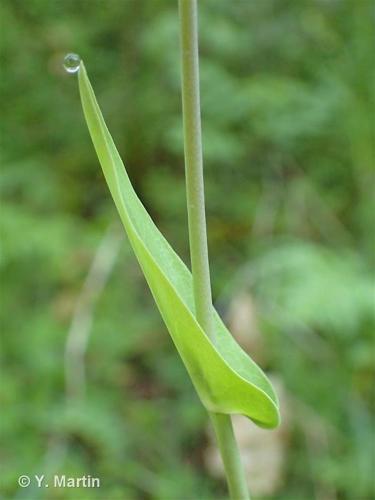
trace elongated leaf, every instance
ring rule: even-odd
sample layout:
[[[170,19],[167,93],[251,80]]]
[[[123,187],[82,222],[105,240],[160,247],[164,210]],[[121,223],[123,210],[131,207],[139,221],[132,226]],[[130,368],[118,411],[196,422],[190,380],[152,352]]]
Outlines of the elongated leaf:
[[[105,123],[83,64],[82,62],[79,72],[79,86],[82,104],[87,123],[104,175],[130,241],[163,319],[203,404],[211,411],[220,413],[245,415],[261,426],[269,428],[275,427],[279,421],[278,401],[270,383],[262,371],[241,348],[233,338],[213,308],[216,335],[214,341],[208,338],[195,319],[193,294],[192,277],[190,272],[156,227],[137,196],[130,182],[124,166]]]

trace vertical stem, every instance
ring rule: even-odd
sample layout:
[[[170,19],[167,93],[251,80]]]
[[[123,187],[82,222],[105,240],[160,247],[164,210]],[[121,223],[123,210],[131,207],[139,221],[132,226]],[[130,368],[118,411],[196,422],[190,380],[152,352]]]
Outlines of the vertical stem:
[[[186,186],[188,213],[190,252],[193,278],[194,296],[197,320],[209,337],[213,338],[212,301],[210,279],[207,241],[205,208],[203,169],[200,106],[199,83],[198,36],[197,19],[197,7],[196,0],[179,0],[180,16],[180,26],[182,61],[182,93],[185,163]]]
[[[232,500],[250,500],[246,479],[244,473],[236,440],[234,435],[232,423],[230,415],[209,412],[212,421],[225,470],[230,496]]]
[[[214,341],[213,315],[207,241],[204,192],[200,106],[199,81],[197,0],[179,0],[182,74],[182,92],[186,185],[188,212],[190,250],[192,269],[195,309],[197,321],[209,337]],[[249,499],[244,473],[241,465],[239,452],[234,434],[230,415],[210,413],[224,465],[230,494],[233,500],[245,500]]]

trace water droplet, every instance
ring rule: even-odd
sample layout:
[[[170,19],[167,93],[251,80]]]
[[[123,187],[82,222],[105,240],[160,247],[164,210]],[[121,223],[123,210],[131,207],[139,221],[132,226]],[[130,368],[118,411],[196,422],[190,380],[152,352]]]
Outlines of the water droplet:
[[[65,70],[69,73],[77,73],[80,67],[81,59],[79,55],[74,53],[69,53],[65,56],[64,61],[64,65],[63,63]]]

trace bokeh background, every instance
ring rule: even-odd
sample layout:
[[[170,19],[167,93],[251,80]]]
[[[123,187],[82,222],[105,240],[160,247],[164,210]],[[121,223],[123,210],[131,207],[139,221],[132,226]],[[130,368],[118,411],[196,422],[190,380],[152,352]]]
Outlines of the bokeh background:
[[[62,70],[63,55],[73,50],[83,57],[102,109],[136,189],[153,218],[185,262],[189,262],[184,185],[177,2],[170,0],[1,0],[1,133],[2,145],[1,194],[2,351],[1,392],[1,499],[136,499],[181,500],[226,498],[226,488],[218,467],[207,418],[161,320],[134,257],[122,232],[83,120],[76,79]],[[373,409],[374,342],[373,181],[371,169],[374,165],[374,2],[370,0],[203,0],[199,2],[202,110],[209,242],[214,297],[218,309],[240,342],[273,378],[282,399],[283,427],[277,432],[258,431],[252,423],[238,420],[236,426],[254,498],[297,500],[374,499],[374,460]],[[23,489],[16,484],[19,474],[56,473],[76,476],[89,475],[101,478],[101,490]]]

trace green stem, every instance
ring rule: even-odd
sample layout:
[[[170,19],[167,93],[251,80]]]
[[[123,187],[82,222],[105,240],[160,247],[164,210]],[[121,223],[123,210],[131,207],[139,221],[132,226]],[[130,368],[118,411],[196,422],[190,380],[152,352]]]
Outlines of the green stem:
[[[234,434],[230,415],[209,412],[212,421],[220,451],[226,473],[227,480],[230,496],[234,500],[250,500],[250,498],[237,444]]]
[[[199,82],[198,38],[197,29],[197,6],[195,0],[179,0],[182,61],[182,92],[185,162],[186,185],[189,229],[189,235],[196,317],[199,323],[207,334],[213,338],[213,328],[212,303],[206,229],[202,149],[200,107]]]
[[[199,82],[197,0],[179,0],[182,73],[182,96],[185,154],[185,167],[190,249],[196,317],[198,322],[209,337],[214,341],[213,315],[207,241],[204,192],[200,107]],[[224,465],[230,494],[233,500],[245,500],[249,499],[244,473],[241,465],[238,447],[234,436],[231,419],[229,415],[210,413]]]

